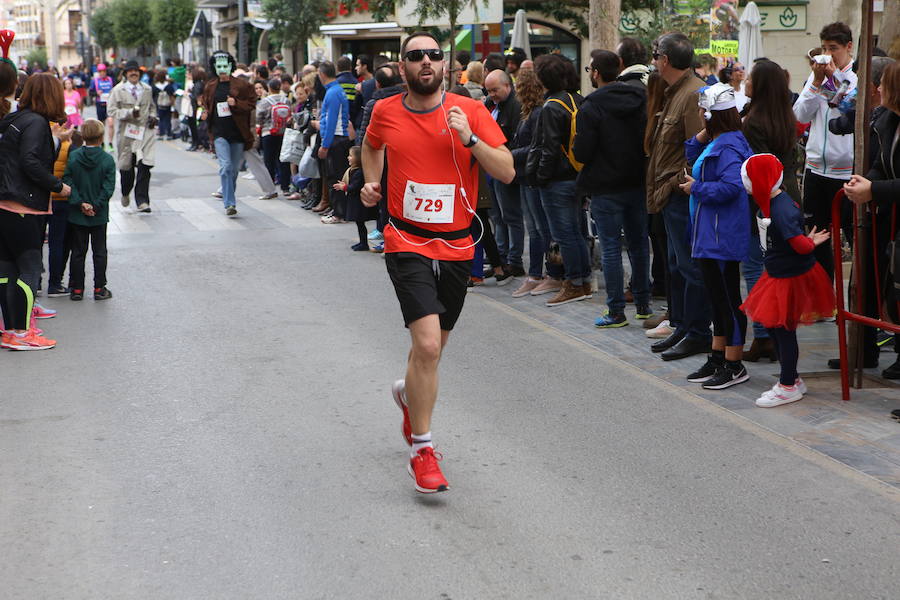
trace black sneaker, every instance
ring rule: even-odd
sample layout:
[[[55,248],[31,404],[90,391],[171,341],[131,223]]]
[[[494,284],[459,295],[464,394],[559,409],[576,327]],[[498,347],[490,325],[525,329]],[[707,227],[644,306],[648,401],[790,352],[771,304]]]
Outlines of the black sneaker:
[[[110,299],[114,296],[105,286],[101,288],[95,288],[93,298],[98,301]]]
[[[638,320],[644,320],[648,319],[653,316],[653,311],[649,305],[637,305],[635,318]]]
[[[48,284],[47,297],[60,297],[65,296],[70,294],[71,290],[60,285]]]
[[[894,340],[894,334],[883,330],[879,330],[876,335],[876,342],[877,346],[882,347]]]
[[[720,366],[713,377],[702,384],[703,389],[718,390],[725,389],[732,386],[746,381],[750,378],[745,368],[742,363],[730,364],[726,363],[724,366]]]
[[[512,273],[508,271],[504,270],[501,274],[494,274],[494,277],[498,286],[503,286],[511,282],[514,277]]]
[[[721,360],[711,355],[708,359],[705,364],[701,366],[698,370],[687,376],[687,381],[693,383],[704,383],[710,380],[715,376],[719,369],[722,369],[724,366]]]
[[[511,273],[513,277],[522,277],[526,275],[526,271],[524,270],[523,266],[513,265],[504,268],[504,270]]]
[[[83,290],[77,289],[73,289],[70,293],[70,300],[75,301],[79,301],[83,300]]]

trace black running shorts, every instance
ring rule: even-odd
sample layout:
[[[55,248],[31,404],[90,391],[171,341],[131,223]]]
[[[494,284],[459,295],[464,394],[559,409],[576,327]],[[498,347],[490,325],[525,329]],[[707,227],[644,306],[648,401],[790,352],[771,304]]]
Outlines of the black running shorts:
[[[396,292],[406,326],[423,317],[433,314],[439,315],[441,329],[448,331],[452,330],[462,310],[467,292],[467,282],[470,275],[472,261],[440,261],[431,259],[415,253],[387,253],[385,257],[386,266]]]

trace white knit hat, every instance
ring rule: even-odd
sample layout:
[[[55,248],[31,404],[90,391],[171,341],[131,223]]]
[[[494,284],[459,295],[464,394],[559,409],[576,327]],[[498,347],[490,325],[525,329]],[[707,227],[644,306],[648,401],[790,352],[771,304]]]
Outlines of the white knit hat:
[[[713,85],[704,87],[699,90],[699,106],[705,110],[704,116],[708,121],[711,117],[711,111],[720,111],[737,107],[734,90],[730,85],[722,83],[717,83]]]

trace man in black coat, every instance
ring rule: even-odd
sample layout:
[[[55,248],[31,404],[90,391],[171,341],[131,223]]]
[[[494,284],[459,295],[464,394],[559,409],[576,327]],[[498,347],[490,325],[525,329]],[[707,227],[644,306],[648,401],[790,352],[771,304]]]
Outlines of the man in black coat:
[[[495,225],[498,247],[504,263],[504,270],[516,276],[524,276],[523,259],[525,232],[523,211],[519,187],[516,183],[507,184],[493,179],[492,186],[494,205],[491,218]],[[521,105],[516,96],[510,76],[504,71],[499,69],[489,72],[484,83],[488,96],[485,100],[485,106],[497,122],[507,140],[507,147],[515,135],[521,116]]]
[[[621,60],[615,53],[604,50],[592,51],[591,78],[597,90],[585,98],[577,115],[574,148],[575,159],[585,164],[577,179],[578,187],[590,193],[592,214],[598,228],[603,254],[603,271],[606,282],[608,313],[597,319],[595,325],[601,328],[620,327],[629,324],[625,315],[624,285],[621,252],[621,235],[624,230],[632,272],[632,287],[639,320],[650,317],[649,247],[645,191],[644,187],[645,165],[643,138],[646,125],[646,92],[642,87],[615,81],[621,70]]]

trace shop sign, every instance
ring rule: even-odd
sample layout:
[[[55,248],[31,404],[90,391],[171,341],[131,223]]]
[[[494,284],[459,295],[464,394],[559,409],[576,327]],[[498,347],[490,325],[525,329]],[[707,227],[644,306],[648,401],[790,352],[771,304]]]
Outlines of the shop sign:
[[[761,26],[761,31],[794,31],[798,30],[805,31],[807,27],[807,6],[803,5],[766,5],[758,7],[762,21]]]

